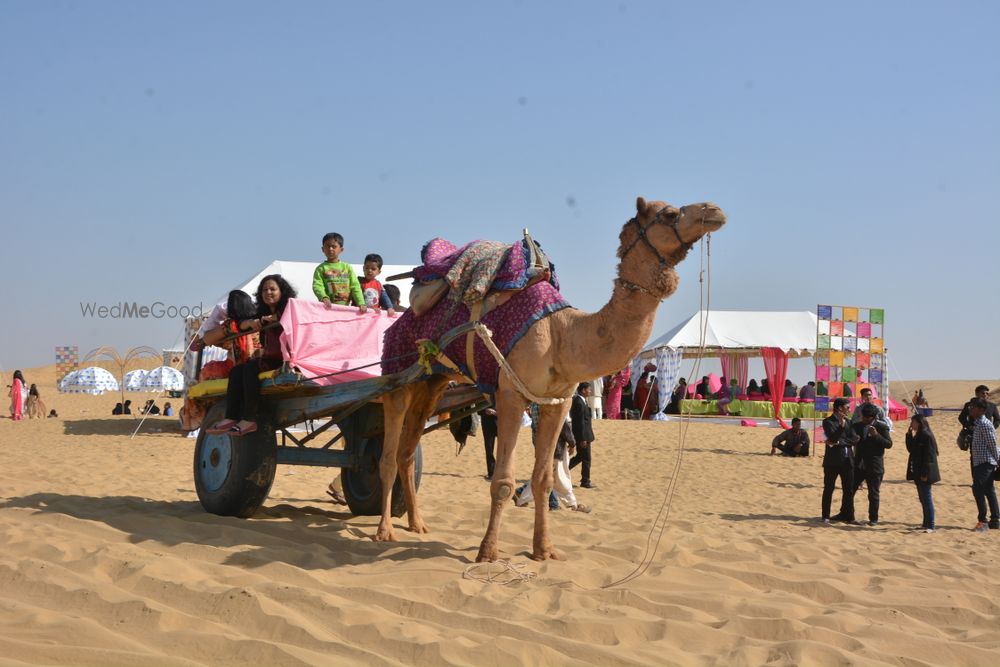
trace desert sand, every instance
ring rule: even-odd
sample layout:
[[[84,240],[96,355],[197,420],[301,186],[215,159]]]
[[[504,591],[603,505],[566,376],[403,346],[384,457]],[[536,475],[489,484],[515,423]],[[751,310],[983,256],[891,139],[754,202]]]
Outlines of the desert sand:
[[[371,542],[378,517],[356,517],[328,502],[323,491],[333,474],[327,469],[281,466],[265,507],[251,520],[216,517],[200,508],[192,478],[193,440],[179,435],[174,418],[152,417],[133,440],[134,418],[109,416],[117,398],[55,394],[53,368],[25,371],[62,418],[0,424],[0,665],[426,665],[602,665],[987,665],[1000,655],[1000,532],[974,534],[975,508],[969,485],[968,455],[955,447],[956,412],[938,412],[930,421],[938,436],[943,481],[934,487],[938,532],[917,532],[921,517],[916,491],[905,475],[904,423],[896,423],[894,448],[887,453],[880,526],[822,525],[818,520],[822,483],[821,458],[791,459],[767,455],[776,430],[702,423],[595,421],[594,490],[576,490],[593,513],[551,512],[553,538],[566,561],[530,561],[532,510],[508,507],[501,536],[501,557],[534,577],[502,585],[467,577],[489,514],[481,439],[474,439],[460,455],[447,431],[425,436],[421,501],[431,534],[412,535],[397,518],[399,542],[388,545]],[[960,406],[980,381],[921,383],[933,406]],[[523,428],[516,455],[519,478],[530,474],[530,432]],[[634,574],[647,555],[648,567],[625,583],[608,585]],[[867,508],[863,490],[855,503],[861,517]]]

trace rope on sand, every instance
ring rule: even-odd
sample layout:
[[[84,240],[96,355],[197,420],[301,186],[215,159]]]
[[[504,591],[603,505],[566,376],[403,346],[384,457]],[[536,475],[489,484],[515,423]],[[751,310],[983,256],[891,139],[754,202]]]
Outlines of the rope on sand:
[[[506,585],[525,582],[535,578],[537,573],[525,570],[525,563],[515,564],[507,560],[499,560],[492,563],[476,563],[466,568],[463,574],[463,578],[476,580],[486,583],[495,583]]]
[[[639,562],[629,574],[600,587],[606,589],[625,584],[645,574],[656,556],[665,530],[682,469],[686,443],[687,431],[691,421],[690,416],[682,413],[678,433],[678,448],[673,468],[665,489],[663,500],[647,536],[645,548]],[[692,379],[700,375],[700,365],[705,352],[708,322],[711,300],[711,260],[710,247],[711,233],[701,238],[701,267],[699,272],[700,294],[699,313],[705,313],[704,320],[700,323],[699,332],[700,337],[696,359],[692,373]]]

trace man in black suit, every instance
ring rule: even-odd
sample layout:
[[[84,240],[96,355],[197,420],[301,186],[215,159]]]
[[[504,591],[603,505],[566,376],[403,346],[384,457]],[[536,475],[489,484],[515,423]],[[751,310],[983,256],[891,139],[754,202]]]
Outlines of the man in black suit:
[[[822,519],[825,524],[834,521],[854,522],[854,456],[853,447],[858,441],[858,436],[851,426],[849,419],[849,401],[843,397],[834,399],[833,413],[822,422],[825,439],[825,452],[823,464],[824,474],[824,486],[822,498]],[[831,517],[830,513],[833,494],[838,477],[840,478],[842,493],[842,500],[839,514]]]
[[[878,523],[880,496],[880,487],[884,474],[884,451],[892,447],[892,442],[888,428],[884,422],[879,420],[879,409],[873,404],[867,403],[862,406],[861,420],[852,426],[859,439],[856,455],[857,467],[855,471],[854,490],[857,491],[863,481],[867,484],[869,505],[869,518],[868,525],[875,527]]]
[[[576,441],[576,453],[570,461],[570,469],[582,463],[581,488],[595,488],[591,482],[591,449],[594,438],[592,427],[592,415],[586,399],[591,394],[591,387],[589,382],[579,383],[577,393],[573,396],[570,411],[573,434]]]

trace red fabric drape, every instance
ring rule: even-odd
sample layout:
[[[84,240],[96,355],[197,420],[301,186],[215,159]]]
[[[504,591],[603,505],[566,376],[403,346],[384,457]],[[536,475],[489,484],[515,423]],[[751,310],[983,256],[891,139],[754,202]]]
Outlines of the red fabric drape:
[[[783,393],[787,376],[788,354],[778,348],[762,348],[761,351],[764,363],[765,372],[770,389],[771,399],[777,419],[782,428],[788,429],[789,427],[781,417],[780,409],[783,401]]]

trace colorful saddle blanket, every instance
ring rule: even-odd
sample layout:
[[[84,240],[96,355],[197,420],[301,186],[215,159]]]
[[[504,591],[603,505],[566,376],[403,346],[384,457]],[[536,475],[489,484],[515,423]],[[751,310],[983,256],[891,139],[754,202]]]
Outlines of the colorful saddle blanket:
[[[482,300],[486,293],[497,290],[521,290],[480,318],[493,334],[493,341],[503,354],[507,355],[524,334],[539,320],[570,305],[560,294],[553,266],[537,267],[530,261],[531,250],[525,241],[509,245],[478,241],[459,248],[443,239],[434,239],[421,250],[423,265],[414,270],[414,276],[421,281],[444,276],[451,286],[451,292],[428,312],[418,317],[410,310],[396,320],[385,333],[382,360],[383,374],[390,374],[404,370],[416,360],[416,341],[425,338],[436,340],[453,328],[470,321],[470,305]],[[476,335],[473,353],[477,386],[485,393],[495,392],[499,377],[499,365]],[[466,354],[466,337],[461,336],[443,351],[465,374],[470,375]],[[531,282],[540,270],[548,270],[550,279]]]

